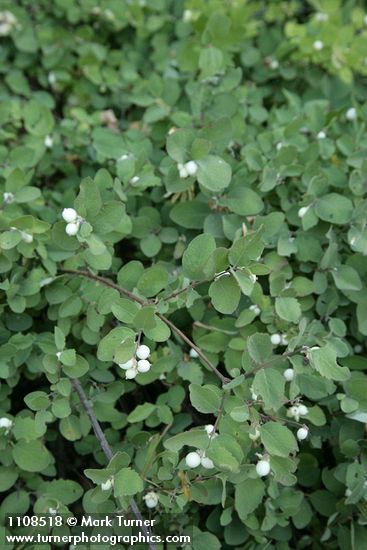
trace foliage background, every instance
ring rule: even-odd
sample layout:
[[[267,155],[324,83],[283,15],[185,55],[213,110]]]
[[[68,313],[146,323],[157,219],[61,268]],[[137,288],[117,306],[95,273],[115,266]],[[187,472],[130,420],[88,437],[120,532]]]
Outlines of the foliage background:
[[[146,515],[143,497],[152,488],[160,496],[156,514],[174,513],[178,533],[194,525],[194,548],[338,548],[349,550],[366,548],[367,459],[366,455],[367,389],[365,342],[367,331],[366,127],[367,23],[364,2],[328,0],[322,2],[170,1],[71,0],[3,2],[0,15],[1,64],[0,147],[1,194],[0,229],[1,312],[0,339],[0,413],[13,422],[10,431],[0,427],[0,514],[35,512],[110,512],[127,507],[132,495]],[[117,365],[132,356],[137,335],[152,348],[152,370],[131,381]],[[116,458],[108,465],[74,387],[78,378]],[[310,429],[308,441],[298,443],[293,435],[298,427],[286,414],[293,403],[305,403],[309,412],[302,420]],[[63,207],[74,207],[85,220],[76,238],[67,236],[61,214]],[[206,449],[216,469],[187,469],[184,456],[195,448]],[[261,480],[255,472],[256,453],[269,454],[272,474]],[[196,177],[180,178],[176,164],[194,159],[200,168]],[[202,426],[213,423],[220,435],[210,441]],[[114,490],[102,491],[100,484],[115,475]],[[286,383],[282,372],[291,366],[296,373],[292,382]],[[270,334],[285,335],[282,346],[271,345]],[[193,344],[201,357],[188,356]],[[353,121],[345,114],[355,108]]]

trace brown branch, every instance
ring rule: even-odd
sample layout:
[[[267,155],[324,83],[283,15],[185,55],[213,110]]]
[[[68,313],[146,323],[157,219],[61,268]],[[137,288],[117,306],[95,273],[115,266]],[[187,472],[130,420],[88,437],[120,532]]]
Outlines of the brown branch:
[[[111,288],[116,290],[120,293],[128,297],[141,305],[146,305],[145,301],[136,295],[124,288],[101,276],[95,275],[88,271],[76,270],[72,269],[68,269],[61,267],[60,270],[61,272],[66,273],[82,276],[100,283]]]
[[[230,379],[225,376],[215,367],[204,353],[171,321],[161,313],[156,313],[157,316],[178,336],[188,345],[197,352],[202,361],[216,374],[223,384],[230,382]],[[146,302],[138,296],[103,277],[91,273],[87,271],[68,269],[61,267],[60,270],[62,272],[84,277],[93,280],[116,290],[141,305],[146,305]]]
[[[222,384],[230,383],[230,379],[224,376],[211,362],[198,346],[191,341],[179,328],[166,317],[158,312],[157,316],[169,326],[172,330],[174,332],[186,343],[193,349],[197,352],[199,356],[202,360],[217,376],[221,380]]]
[[[84,391],[78,379],[73,379],[72,384],[77,393],[82,404],[90,420],[96,437],[107,459],[110,461],[113,457],[113,453],[92,408]],[[143,518],[137,505],[135,499],[131,497],[129,503],[132,511],[136,519],[138,519],[141,524],[141,530],[144,536],[149,540],[149,532],[144,523]],[[149,542],[147,547],[151,550],[156,550],[155,544]]]

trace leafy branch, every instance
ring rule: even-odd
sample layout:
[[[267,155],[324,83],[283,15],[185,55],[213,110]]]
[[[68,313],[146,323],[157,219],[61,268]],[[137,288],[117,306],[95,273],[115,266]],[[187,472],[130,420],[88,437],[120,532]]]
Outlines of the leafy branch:
[[[96,437],[108,461],[112,460],[113,454],[103,431],[90,404],[82,386],[78,379],[73,379],[72,384],[77,393],[82,404],[90,420]],[[143,534],[149,541],[149,532],[144,523],[144,521],[141,513],[134,498],[132,496],[129,502],[131,510],[137,520],[141,523],[140,527]],[[148,543],[148,548],[151,550],[156,550],[156,546],[152,543]]]
[[[181,331],[174,323],[161,313],[156,312],[157,317],[161,319],[167,326],[189,346],[196,351],[198,355],[211,371],[221,380],[222,384],[229,383],[230,379],[223,375],[196,344]],[[77,270],[64,268],[60,268],[61,272],[83,277],[90,279],[116,290],[121,294],[128,297],[141,305],[145,305],[145,301],[137,295],[103,277],[93,274],[88,271]]]

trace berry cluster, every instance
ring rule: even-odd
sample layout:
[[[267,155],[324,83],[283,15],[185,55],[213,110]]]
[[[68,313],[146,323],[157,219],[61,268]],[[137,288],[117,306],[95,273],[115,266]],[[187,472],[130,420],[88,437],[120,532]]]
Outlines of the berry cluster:
[[[126,371],[125,374],[126,379],[134,379],[138,373],[146,373],[151,369],[151,364],[148,360],[151,352],[148,346],[143,344],[138,346],[136,350],[135,357],[131,359],[124,363],[119,364],[120,368]]]
[[[275,333],[271,335],[270,340],[271,338],[271,343],[276,346],[280,345],[284,345],[284,346],[288,344],[287,336],[284,334]]]
[[[75,209],[71,208],[65,208],[62,212],[62,216],[64,220],[67,224],[65,230],[66,234],[69,236],[75,236],[78,232],[81,224],[83,220],[78,214]]]
[[[198,170],[198,166],[196,162],[192,160],[185,163],[186,164],[178,163],[177,166],[179,172],[180,178],[184,179],[190,176],[195,176]]]
[[[305,405],[301,404],[297,404],[290,407],[287,412],[287,416],[292,417],[298,422],[301,416],[307,416],[308,412],[309,412],[307,407]]]
[[[210,469],[214,468],[214,464],[212,460],[206,456],[204,451],[198,449],[195,451],[193,451],[187,454],[185,458],[186,464],[189,468],[197,468],[200,464],[206,469]],[[209,439],[214,439],[218,435],[215,430],[215,426],[211,424],[203,426],[207,434]]]
[[[185,458],[186,464],[189,468],[195,468],[199,466],[200,464],[206,469],[210,469],[214,468],[214,464],[212,460],[210,458],[206,457],[205,452],[198,449],[195,451],[191,452],[187,454]]]

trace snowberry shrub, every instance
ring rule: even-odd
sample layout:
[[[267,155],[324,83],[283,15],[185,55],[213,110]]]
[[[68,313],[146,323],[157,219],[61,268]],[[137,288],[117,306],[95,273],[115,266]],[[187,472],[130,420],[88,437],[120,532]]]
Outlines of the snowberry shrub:
[[[367,461],[365,435],[367,419],[366,337],[367,333],[366,122],[367,29],[362,3],[331,0],[317,13],[306,2],[139,1],[75,1],[38,2],[4,0],[0,13],[1,57],[0,210],[0,451],[1,514],[110,513],[131,510],[155,516],[157,529],[193,534],[193,548],[366,548]]]

